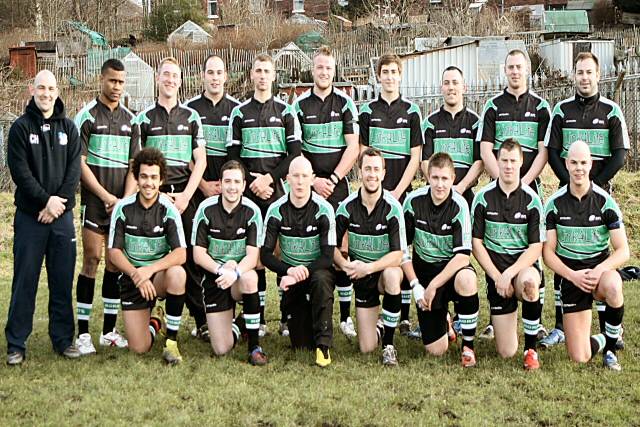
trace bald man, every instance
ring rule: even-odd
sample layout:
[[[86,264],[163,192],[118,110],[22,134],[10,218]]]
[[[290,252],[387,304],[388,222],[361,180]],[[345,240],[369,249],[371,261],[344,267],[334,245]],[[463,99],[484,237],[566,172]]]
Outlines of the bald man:
[[[45,256],[49,294],[49,332],[54,351],[68,358],[76,358],[81,355],[73,343],[74,325],[72,298],[72,287],[76,256],[76,242],[72,211],[75,204],[75,193],[80,177],[80,138],[74,122],[66,117],[63,103],[58,97],[58,89],[55,76],[46,69],[37,74],[34,83],[28,86],[32,97],[22,116],[15,121],[10,130],[8,141],[8,162],[11,175],[16,187],[14,203],[16,207],[14,222],[14,273],[12,281],[12,291],[5,333],[7,341],[7,364],[19,365],[25,360],[26,342],[32,330],[37,290],[41,267]]]
[[[290,193],[280,198],[269,207],[265,220],[265,230],[260,254],[263,264],[278,275],[280,287],[284,292],[284,310],[288,314],[287,319],[292,347],[298,349],[316,350],[316,364],[321,367],[328,366],[331,362],[329,351],[332,343],[333,333],[332,317],[334,276],[332,267],[332,256],[336,244],[335,221],[334,211],[330,203],[311,190],[315,177],[311,164],[306,158],[299,156],[291,161],[287,178],[290,188]],[[280,247],[280,254],[277,258],[273,252],[278,242]]]
[[[620,372],[621,368],[616,356],[616,342],[620,333],[624,309],[621,276],[616,269],[624,264],[629,258],[630,253],[620,209],[609,193],[594,183],[589,178],[593,163],[589,147],[585,142],[577,141],[570,146],[565,162],[569,177],[569,184],[562,187],[549,199],[545,207],[547,228],[543,252],[545,264],[555,273],[555,281],[561,290],[564,330],[569,358],[578,363],[587,362],[604,347],[604,367]],[[592,304],[594,299],[605,303],[605,333],[590,337],[592,314]]]

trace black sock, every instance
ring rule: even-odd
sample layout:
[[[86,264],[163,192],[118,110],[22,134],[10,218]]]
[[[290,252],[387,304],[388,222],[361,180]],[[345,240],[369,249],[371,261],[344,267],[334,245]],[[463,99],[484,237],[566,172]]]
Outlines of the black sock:
[[[606,310],[603,314],[605,319],[605,339],[606,337],[605,351],[611,351],[615,353],[616,349],[616,345],[620,332],[624,311],[624,305],[616,308],[612,307],[607,304],[606,306]]]
[[[259,302],[260,324],[266,324],[265,315],[266,291],[267,286],[266,279],[266,271],[263,267],[263,269],[257,269],[256,272],[258,276],[258,286]]]
[[[89,320],[91,315],[95,284],[95,278],[90,278],[81,274],[78,275],[76,296],[77,300],[78,335],[89,332]]]
[[[563,314],[561,296],[561,291],[560,287],[561,283],[559,276],[554,276],[554,291],[555,325],[555,329],[558,329],[564,331],[563,324]]]
[[[606,319],[606,312],[607,306],[605,302],[597,301],[595,303],[597,311],[599,324],[600,332],[604,334],[606,333],[605,325]]]
[[[412,292],[409,283],[405,277],[401,283],[401,310],[400,321],[409,321],[409,315],[411,306]]]
[[[456,307],[457,316],[460,323],[462,335],[462,341],[461,346],[473,349],[479,312],[479,298],[477,293],[471,296],[460,296],[459,301]]]
[[[151,337],[151,340],[152,346],[155,339],[156,334],[159,332],[162,326],[162,319],[159,319],[154,317],[150,317],[149,324],[149,329]]]
[[[260,300],[258,292],[250,294],[243,294],[243,313],[244,323],[247,331],[248,351],[250,352],[259,345],[259,337],[258,333],[260,322]]]
[[[284,292],[279,286],[279,280],[278,282],[279,303],[279,307],[281,315],[280,319],[280,323],[283,324],[287,323],[287,315],[285,310],[284,297]]]
[[[240,338],[241,334],[240,329],[237,324],[233,323],[232,324],[232,329],[233,343],[233,347],[234,349],[236,345]]]
[[[345,322],[350,315],[350,309],[353,290],[350,280],[346,274],[340,270],[335,271],[336,288],[338,295],[339,306],[340,312],[340,322]]]
[[[393,345],[394,341],[394,333],[399,321],[401,308],[401,294],[393,295],[385,293],[383,298],[382,309],[382,317],[384,328],[383,343],[383,347],[389,345]]]
[[[597,335],[593,335],[590,337],[591,357],[592,360],[595,356],[595,355],[602,351],[606,344],[606,337],[602,334],[598,334]]]
[[[524,333],[525,335],[524,350],[533,349],[536,347],[537,335],[540,319],[540,305],[538,300],[531,302],[522,300],[522,314]]]
[[[185,294],[177,295],[171,294],[167,292],[166,297],[166,302],[165,306],[166,310],[167,334],[167,339],[176,340],[178,331],[180,326],[182,313],[185,299]]]
[[[103,334],[106,334],[114,330],[116,323],[120,303],[118,282],[119,272],[110,272],[105,269],[103,277],[102,289],[102,293],[104,309]]]
[[[329,347],[325,345],[318,345],[318,347],[322,352],[324,357],[327,358],[329,357],[329,351],[328,353]]]

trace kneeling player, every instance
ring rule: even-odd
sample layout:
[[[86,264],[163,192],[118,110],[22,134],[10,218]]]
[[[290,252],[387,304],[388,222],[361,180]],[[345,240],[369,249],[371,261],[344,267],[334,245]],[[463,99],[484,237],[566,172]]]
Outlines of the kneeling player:
[[[476,365],[474,349],[474,340],[477,323],[479,304],[475,271],[469,263],[471,251],[471,225],[468,206],[463,196],[452,190],[455,179],[455,169],[451,157],[445,153],[437,153],[431,157],[427,170],[429,186],[411,192],[404,203],[404,213],[408,243],[413,242],[413,255],[411,259],[403,263],[402,268],[412,287],[418,310],[418,315],[423,343],[427,352],[437,356],[444,354],[448,348],[449,341],[447,315],[449,301],[454,301],[455,307],[462,329],[462,367],[472,367]]]
[[[146,147],[135,156],[132,166],[133,175],[138,184],[139,192],[122,200],[113,208],[109,237],[109,254],[115,266],[123,273],[119,278],[120,296],[126,333],[130,349],[137,353],[144,353],[150,350],[156,334],[161,327],[164,315],[159,307],[153,318],[149,310],[155,305],[156,297],[166,298],[166,341],[162,357],[167,363],[174,364],[183,361],[177,345],[177,334],[180,325],[185,296],[186,273],[181,266],[186,260],[186,244],[180,214],[168,197],[159,193],[166,171],[166,163],[161,151]]]
[[[517,316],[518,300],[522,300],[522,314],[525,338],[524,368],[528,370],[539,369],[538,355],[535,348],[541,310],[539,299],[539,287],[541,280],[541,271],[537,261],[541,256],[544,233],[542,218],[542,204],[537,194],[528,186],[520,181],[520,170],[523,160],[522,148],[518,142],[512,139],[506,139],[498,151],[498,179],[485,186],[474,198],[472,213],[473,217],[472,243],[474,255],[486,273],[487,291],[491,314],[491,320],[494,327],[497,352],[504,358],[513,357],[518,349]]]
[[[363,185],[358,192],[352,194],[340,204],[336,214],[336,231],[337,241],[341,242],[344,235],[348,234],[348,255],[350,260],[337,249],[334,255],[334,262],[338,268],[346,272],[353,282],[356,302],[356,314],[359,346],[362,353],[373,352],[378,344],[378,336],[382,333],[382,364],[388,366],[397,366],[397,354],[393,344],[395,330],[399,321],[401,306],[400,286],[403,276],[400,266],[403,254],[406,250],[406,241],[404,220],[401,204],[387,191],[382,189],[382,184],[385,174],[385,161],[380,151],[374,148],[366,148],[359,157],[359,166]],[[383,328],[377,327],[380,301],[379,294],[384,294],[382,306],[382,318]]]
[[[236,301],[243,301],[243,314],[248,336],[249,362],[253,365],[266,365],[267,359],[259,344],[260,304],[257,285],[258,277],[255,271],[259,253],[258,246],[259,235],[262,231],[262,220],[260,209],[251,201],[242,195],[246,184],[243,166],[238,161],[230,161],[224,164],[220,172],[221,182],[221,196],[213,196],[202,202],[196,213],[192,237],[195,262],[206,271],[203,282],[203,296],[211,345],[216,355],[224,355],[232,349],[239,338],[240,332],[238,328],[233,322],[233,311]]]
[[[324,368],[331,363],[329,351],[333,336],[332,312],[333,306],[333,283],[334,277],[331,267],[332,257],[336,244],[334,211],[331,205],[320,196],[311,191],[314,176],[311,164],[306,158],[299,156],[291,162],[287,179],[291,189],[289,194],[282,197],[270,206],[265,219],[264,243],[261,249],[261,258],[265,266],[277,273],[280,278],[280,287],[284,292],[283,299],[292,347],[297,348],[316,349],[316,364]],[[280,246],[280,259],[273,255],[278,242]]]
[[[555,279],[560,285],[566,343],[571,360],[581,363],[587,362],[601,349],[604,340],[601,333],[590,338],[592,315],[591,308],[594,299],[606,302],[605,325],[604,366],[615,371],[622,370],[615,353],[617,340],[620,332],[624,309],[623,303],[622,280],[616,269],[629,259],[629,249],[620,209],[609,193],[590,181],[589,174],[593,163],[588,145],[581,141],[572,144],[565,161],[569,176],[569,185],[563,187],[550,198],[545,208],[547,228],[547,238],[543,250],[545,263],[555,272]],[[613,252],[609,253],[609,241],[611,241]]]

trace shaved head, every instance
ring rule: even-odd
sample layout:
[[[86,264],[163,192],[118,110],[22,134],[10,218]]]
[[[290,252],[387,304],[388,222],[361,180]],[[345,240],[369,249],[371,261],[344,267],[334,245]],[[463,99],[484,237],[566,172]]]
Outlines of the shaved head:
[[[301,207],[308,201],[311,196],[312,187],[314,178],[313,169],[309,160],[302,156],[298,156],[291,161],[287,178],[290,188],[290,199],[294,206]]]
[[[55,103],[58,97],[58,90],[56,78],[52,72],[48,70],[41,70],[36,76],[33,83],[29,88],[31,94],[37,107],[42,113],[45,118],[50,118],[53,114]]]
[[[293,159],[290,164],[289,170],[289,174],[293,174],[295,170],[296,171],[303,171],[313,173],[313,169],[311,164],[309,160],[303,156],[298,156]]]
[[[589,145],[583,141],[576,141],[570,145],[565,163],[570,179],[570,184],[572,191],[576,191],[580,192],[579,188],[588,188],[590,184],[590,180],[589,175],[592,168],[592,159]]]
[[[34,86],[36,86],[40,83],[51,84],[51,83],[55,86],[57,86],[57,81],[55,75],[49,70],[45,69],[45,70],[40,71],[36,76],[34,80]]]
[[[574,157],[579,156],[581,157],[585,155],[589,157],[591,156],[591,152],[589,147],[587,143],[579,140],[572,143],[568,151],[567,157]]]

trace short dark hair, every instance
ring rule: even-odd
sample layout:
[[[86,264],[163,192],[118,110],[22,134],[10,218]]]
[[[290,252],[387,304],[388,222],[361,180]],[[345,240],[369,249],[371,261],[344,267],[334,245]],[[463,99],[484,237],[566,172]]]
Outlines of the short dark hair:
[[[519,49],[513,49],[509,51],[505,58],[505,66],[506,64],[507,58],[511,56],[522,55],[527,62],[528,63],[529,63],[529,59],[527,55],[523,50]]]
[[[521,145],[516,139],[512,138],[507,138],[502,144],[497,154],[498,154],[498,160],[500,157],[500,155],[503,150],[509,152],[516,150],[517,150],[519,154],[521,159],[523,158],[523,151]]]
[[[221,179],[225,171],[230,170],[234,170],[236,169],[241,171],[242,173],[243,180],[246,179],[245,176],[245,171],[243,165],[239,162],[235,160],[230,160],[223,164],[223,165],[220,171],[220,177]]]
[[[207,56],[203,63],[202,67],[202,71],[205,72],[206,72],[206,66],[209,60],[214,58],[218,58],[221,60],[226,72],[226,65],[224,61],[220,55],[215,54],[211,54]]]
[[[389,53],[381,56],[378,60],[376,66],[376,75],[379,77],[381,73],[382,66],[394,63],[396,64],[400,73],[402,72],[403,66],[402,61],[399,56],[393,53]]]
[[[427,173],[429,174],[434,167],[442,168],[449,167],[455,175],[455,167],[453,161],[451,157],[448,153],[443,152],[439,152],[431,156],[428,163]]]
[[[153,166],[158,164],[160,171],[160,177],[164,182],[166,175],[166,161],[161,151],[152,147],[146,147],[137,153],[132,162],[132,172],[135,179],[138,180],[141,165]]]
[[[101,68],[101,75],[104,75],[109,69],[120,72],[125,70],[124,64],[118,59],[114,58],[111,58],[106,60],[103,64]]]
[[[593,60],[596,66],[597,71],[598,70],[600,69],[598,57],[593,53],[591,52],[580,52],[576,57],[574,64],[574,73],[578,62],[589,59]]]
[[[382,160],[383,168],[386,168],[385,164],[385,160],[383,155],[381,151],[379,149],[371,147],[367,147],[360,155],[358,161],[358,167],[361,168],[363,163],[364,157],[380,157]]]
[[[450,65],[443,70],[441,79],[447,71],[458,71],[463,78],[464,80],[464,75],[462,70],[458,67],[454,65]]]

